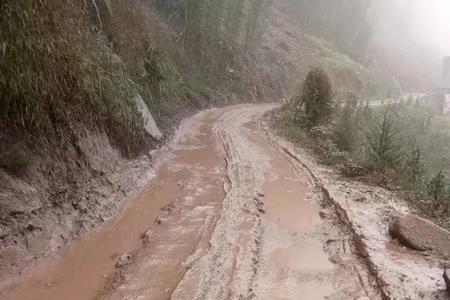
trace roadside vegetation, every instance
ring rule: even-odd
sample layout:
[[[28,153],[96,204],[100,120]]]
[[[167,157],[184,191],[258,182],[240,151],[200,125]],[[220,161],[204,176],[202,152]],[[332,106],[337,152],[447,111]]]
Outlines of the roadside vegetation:
[[[274,123],[277,129],[290,140],[311,150],[321,163],[337,168],[345,176],[397,191],[414,206],[428,217],[436,219],[442,225],[450,229],[450,119],[440,114],[440,102],[437,96],[410,97],[405,99],[391,99],[375,106],[353,94],[349,94],[345,103],[333,101],[333,93],[328,76],[323,70],[315,69],[310,71],[303,84],[301,93],[286,104],[275,115]]]
[[[77,133],[72,130],[80,125],[91,130],[105,131],[113,144],[127,157],[138,155],[156,143],[146,133],[134,99],[140,94],[161,128],[170,128],[180,114],[210,106],[226,104],[229,93],[241,94],[243,99],[254,97],[256,89],[247,75],[245,56],[257,39],[259,25],[266,6],[265,1],[246,0],[208,1],[143,1],[101,0],[84,1],[26,0],[22,1],[6,0],[0,4],[3,16],[0,22],[0,124],[0,166],[6,170],[24,169],[31,157],[24,159],[28,152],[46,152],[49,147],[53,149],[62,148],[76,140]],[[24,155],[10,155],[14,152]]]

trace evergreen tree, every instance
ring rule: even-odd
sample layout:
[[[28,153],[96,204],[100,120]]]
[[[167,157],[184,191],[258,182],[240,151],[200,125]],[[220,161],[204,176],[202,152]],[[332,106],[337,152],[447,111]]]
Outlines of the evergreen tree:
[[[325,72],[321,68],[316,68],[309,72],[304,82],[301,100],[305,109],[305,126],[310,129],[315,126],[316,126],[330,115],[332,111],[332,94],[331,81]]]
[[[381,120],[377,120],[375,124],[371,127],[370,132],[367,137],[369,148],[369,154],[373,162],[375,162],[376,166],[382,170],[384,170],[388,167],[395,167],[401,161],[402,155],[399,139],[399,133],[389,112],[386,112]]]

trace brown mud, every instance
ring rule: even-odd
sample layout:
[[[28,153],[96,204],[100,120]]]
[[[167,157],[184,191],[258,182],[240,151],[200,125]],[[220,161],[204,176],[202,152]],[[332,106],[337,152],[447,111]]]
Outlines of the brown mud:
[[[383,299],[378,278],[370,268],[361,253],[352,230],[317,183],[317,179],[304,163],[286,151],[259,120],[275,106],[268,105],[242,105],[204,111],[189,119],[179,131],[165,158],[156,171],[156,175],[137,196],[129,200],[117,216],[80,240],[72,243],[60,256],[42,261],[30,272],[24,274],[4,300],[41,300],[64,299],[68,300],[185,299],[332,299]]]
[[[263,124],[265,134],[268,140],[295,165],[301,166],[313,179],[328,206],[332,208],[333,214],[338,223],[347,229],[353,248],[353,252],[359,257],[381,298],[386,299],[448,299],[449,295],[442,277],[443,270],[448,265],[448,261],[443,261],[440,256],[411,250],[401,245],[390,237],[388,227],[391,221],[399,216],[411,214],[410,208],[394,193],[375,186],[368,185],[364,183],[345,179],[337,171],[321,165],[308,153],[303,149],[275,135],[270,128],[269,122],[266,118]]]

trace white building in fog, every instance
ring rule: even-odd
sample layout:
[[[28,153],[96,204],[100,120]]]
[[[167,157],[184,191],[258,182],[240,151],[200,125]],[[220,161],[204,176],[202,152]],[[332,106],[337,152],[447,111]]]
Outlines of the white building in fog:
[[[444,59],[443,73],[442,80],[440,85],[440,89],[443,96],[443,113],[445,114],[449,114],[450,112],[450,56]]]

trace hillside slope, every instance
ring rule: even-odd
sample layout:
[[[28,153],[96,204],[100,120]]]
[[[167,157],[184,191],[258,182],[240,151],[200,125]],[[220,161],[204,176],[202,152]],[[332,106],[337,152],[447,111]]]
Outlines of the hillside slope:
[[[288,95],[298,94],[302,83],[308,71],[313,67],[321,67],[326,71],[332,81],[335,94],[335,101],[344,100],[352,93],[361,100],[376,99],[383,99],[389,94],[393,96],[399,94],[401,89],[397,82],[387,74],[381,70],[370,69],[360,64],[347,55],[340,53],[334,45],[322,39],[307,34],[298,21],[289,11],[289,1],[278,0],[270,7],[266,21],[267,25],[265,29],[259,51],[265,66],[271,70],[272,78],[280,81],[272,86],[288,92]]]

